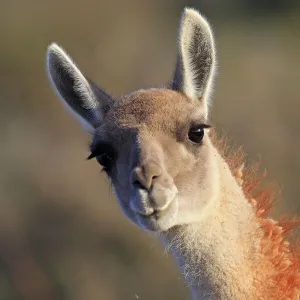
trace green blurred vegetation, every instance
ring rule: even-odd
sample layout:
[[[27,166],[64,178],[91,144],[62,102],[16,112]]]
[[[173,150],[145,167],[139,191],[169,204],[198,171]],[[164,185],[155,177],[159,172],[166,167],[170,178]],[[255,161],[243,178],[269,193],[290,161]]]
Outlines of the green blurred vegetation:
[[[55,41],[64,46],[79,65],[82,71],[114,95],[138,88],[164,83],[171,78],[176,58],[176,37],[180,15],[184,6],[192,6],[204,13],[213,25],[217,42],[219,69],[213,101],[212,120],[218,129],[224,129],[235,142],[244,145],[251,161],[261,154],[263,165],[269,172],[270,178],[278,181],[283,188],[283,199],[279,204],[278,212],[299,210],[299,198],[300,190],[298,181],[300,170],[299,148],[300,110],[299,60],[300,46],[300,7],[298,1],[259,0],[145,1],[103,1],[86,0],[74,1],[2,0],[0,4],[0,66],[1,109],[0,128],[1,135],[0,210],[0,300],[31,299],[90,299],[142,299],[189,299],[189,294],[175,265],[152,235],[141,231],[127,221],[116,204],[107,180],[100,172],[96,163],[85,161],[89,138],[58,101],[50,87],[45,72],[45,53],[48,43]]]

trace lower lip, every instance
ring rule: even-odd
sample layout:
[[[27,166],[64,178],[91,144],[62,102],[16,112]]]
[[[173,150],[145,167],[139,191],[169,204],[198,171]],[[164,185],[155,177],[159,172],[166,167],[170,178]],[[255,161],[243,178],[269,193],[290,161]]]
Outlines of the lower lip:
[[[169,228],[169,226],[168,224],[170,220],[168,218],[172,218],[173,214],[177,213],[176,212],[176,201],[172,201],[172,202],[168,207],[168,208],[163,211],[156,211],[156,212],[152,214],[147,216],[138,214],[137,215],[141,226],[148,230],[153,231],[160,231],[165,230]],[[168,227],[168,228],[164,228],[165,226],[164,225],[168,225],[166,227]],[[167,219],[164,220],[164,217],[167,217]]]
[[[150,215],[147,215],[137,214],[141,217],[145,219],[154,219],[156,220],[164,216],[169,213],[169,212],[172,208],[174,204],[172,203],[175,201],[172,201],[169,206],[165,209],[161,211],[156,211]]]

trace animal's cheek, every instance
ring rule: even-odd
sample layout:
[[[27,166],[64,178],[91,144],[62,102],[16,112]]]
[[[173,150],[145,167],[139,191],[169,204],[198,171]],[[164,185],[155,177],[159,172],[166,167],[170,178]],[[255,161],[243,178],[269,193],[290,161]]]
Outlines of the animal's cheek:
[[[166,171],[167,171],[172,178],[174,178],[180,174],[180,173],[184,173],[191,172],[197,161],[197,159],[194,154],[189,151],[186,148],[183,144],[176,144],[176,145],[164,153],[164,162]]]
[[[186,157],[184,161],[180,162],[176,166],[177,170],[177,174],[173,178],[175,184],[179,191],[186,190],[193,191],[197,190],[198,186],[201,185],[207,186],[208,185],[207,181],[209,181],[207,177],[209,177],[210,170],[212,166],[209,156],[203,151],[198,157],[193,156],[195,155],[190,154]]]
[[[129,204],[130,194],[130,190],[129,188],[125,188],[122,186],[117,182],[112,182],[112,186],[114,194],[118,202],[121,207],[122,210],[129,218],[128,214],[129,209],[130,211]]]
[[[121,159],[118,159],[115,163],[115,164],[111,171],[109,175],[111,182],[116,188],[123,190],[125,189],[126,190],[129,188],[130,184],[130,179],[129,181],[130,175],[130,169],[128,166],[127,162],[123,162],[125,161]]]

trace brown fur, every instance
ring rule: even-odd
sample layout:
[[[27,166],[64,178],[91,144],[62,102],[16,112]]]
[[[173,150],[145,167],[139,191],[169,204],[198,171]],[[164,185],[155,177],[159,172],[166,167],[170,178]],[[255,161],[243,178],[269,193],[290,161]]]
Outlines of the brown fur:
[[[261,253],[260,272],[256,274],[255,283],[256,290],[259,294],[258,299],[271,299],[282,300],[287,299],[296,300],[300,300],[300,249],[299,240],[295,238],[291,238],[291,234],[300,226],[300,219],[297,217],[291,219],[287,217],[283,217],[277,221],[273,220],[269,215],[279,194],[275,185],[269,186],[265,186],[261,185],[262,180],[266,177],[266,171],[260,176],[258,170],[259,164],[248,167],[244,167],[245,154],[241,148],[229,148],[226,138],[219,138],[213,131],[211,135],[215,145],[228,164],[237,181],[242,187],[245,195],[255,210],[258,221],[263,232],[263,237],[261,240]]]
[[[149,130],[170,131],[177,131],[176,125],[183,123],[193,118],[199,122],[204,122],[203,113],[200,105],[183,94],[166,88],[154,89],[143,90],[139,90],[127,95],[115,102],[115,105],[107,115],[105,119],[105,123],[109,122],[110,125],[114,127],[125,128],[136,128],[141,124],[148,127]]]
[[[205,124],[205,119],[201,101],[193,101],[182,93],[168,89],[152,89],[148,90],[138,90],[115,101],[109,112],[105,116],[103,124],[95,131],[93,143],[95,146],[103,141],[108,142],[118,153],[117,160],[109,174],[116,189],[122,200],[121,205],[126,214],[130,214],[129,218],[136,220],[136,215],[131,213],[127,208],[131,195],[130,189],[133,167],[137,166],[148,169],[149,161],[157,163],[164,173],[156,181],[162,185],[172,187],[174,181],[177,187],[193,185],[193,189],[181,189],[181,191],[189,194],[197,192],[197,188],[201,179],[208,171],[193,178],[187,175],[193,170],[202,169],[205,161],[209,169],[210,143],[208,136],[204,137],[204,146],[200,148],[190,144],[186,135],[190,127],[196,124]]]

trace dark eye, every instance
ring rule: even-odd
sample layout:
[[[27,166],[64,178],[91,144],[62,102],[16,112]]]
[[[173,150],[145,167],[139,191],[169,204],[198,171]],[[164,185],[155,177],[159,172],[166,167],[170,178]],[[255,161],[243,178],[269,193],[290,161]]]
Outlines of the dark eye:
[[[108,154],[104,153],[104,154],[97,156],[96,157],[97,162],[103,167],[103,170],[108,170],[110,167],[112,163],[112,157]]]
[[[188,136],[190,140],[194,143],[199,144],[202,142],[204,135],[204,130],[203,126],[199,127],[192,127],[189,131]]]
[[[97,145],[91,152],[91,153],[87,159],[89,160],[95,158],[96,158],[97,162],[103,167],[103,171],[108,171],[111,167],[113,163],[115,156],[113,149],[108,145],[106,144],[100,144],[102,145]]]

